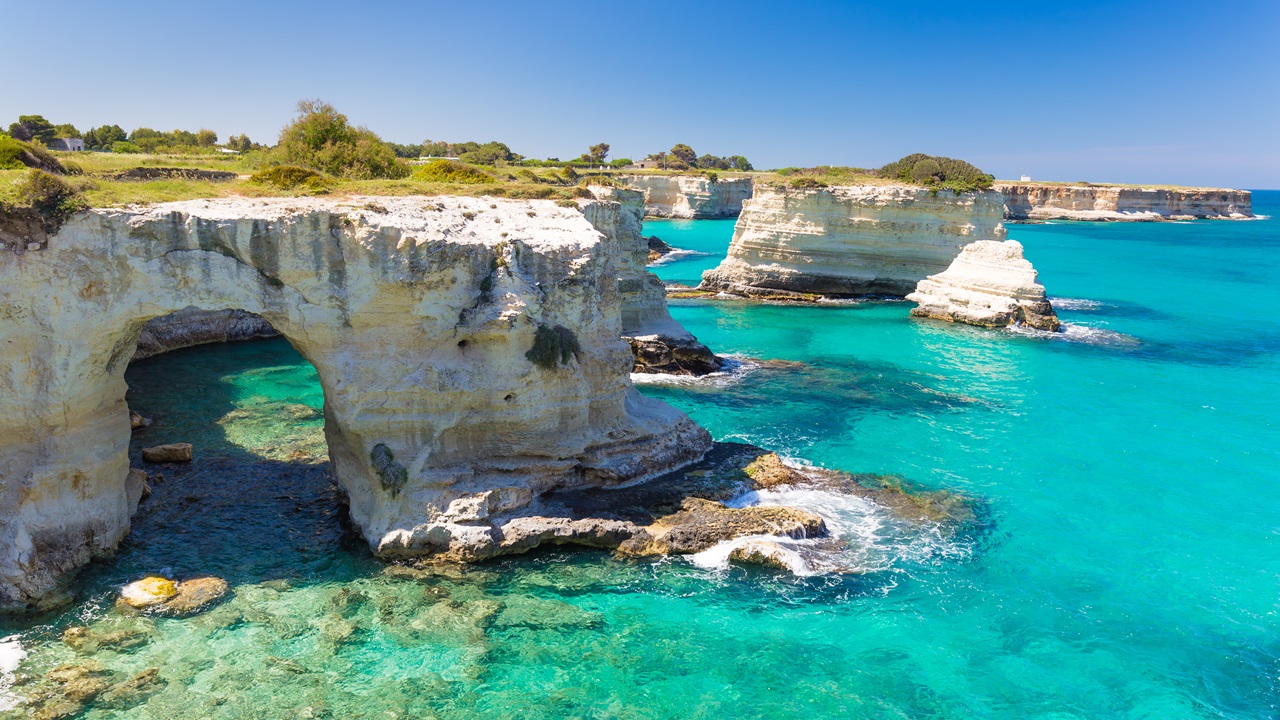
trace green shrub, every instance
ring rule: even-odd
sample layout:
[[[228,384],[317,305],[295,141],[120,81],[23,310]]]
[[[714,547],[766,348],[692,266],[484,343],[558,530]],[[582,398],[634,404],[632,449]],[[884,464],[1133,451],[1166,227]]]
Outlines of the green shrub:
[[[290,190],[301,186],[314,191],[320,191],[327,190],[333,182],[316,171],[294,166],[273,166],[253,174],[249,181],[256,184],[271,185],[281,189]]]
[[[297,108],[299,117],[283,129],[275,153],[285,163],[309,168],[337,176],[355,179],[402,178],[409,176],[410,169],[397,159],[394,149],[366,127],[352,127],[345,116],[337,111],[333,106],[318,100],[301,101]]]
[[[87,208],[87,203],[79,191],[55,175],[33,168],[26,178],[18,184],[17,195],[19,202],[34,209],[46,218],[59,224],[77,211]]]
[[[66,169],[51,152],[36,144],[25,142],[7,136],[0,139],[0,169],[14,169],[33,168],[52,173],[65,174]]]
[[[125,141],[114,141],[111,146],[111,152],[116,153],[142,153],[142,148],[133,142]]]
[[[825,187],[824,183],[817,179],[812,177],[797,177],[790,180],[789,184],[791,188],[804,189],[813,189]]]
[[[488,174],[474,167],[456,161],[439,159],[432,161],[421,167],[413,174],[413,178],[420,181],[458,184],[474,184],[497,183],[496,179]]]
[[[580,350],[580,346],[575,334],[570,330],[560,325],[550,326],[539,324],[535,334],[533,347],[526,353],[526,358],[535,364],[546,369],[553,369],[562,364],[568,364],[570,360],[578,357]]]
[[[990,188],[994,180],[993,176],[985,173],[968,162],[951,158],[916,153],[904,157],[897,161],[886,165],[879,170],[882,176],[908,183],[921,184],[936,188],[945,188],[959,192],[963,192]]]

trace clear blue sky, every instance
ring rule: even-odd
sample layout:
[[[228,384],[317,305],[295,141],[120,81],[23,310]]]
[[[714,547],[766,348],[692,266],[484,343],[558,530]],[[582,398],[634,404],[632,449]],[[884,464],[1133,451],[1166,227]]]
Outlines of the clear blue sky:
[[[524,155],[573,157],[600,140],[612,144],[614,157],[639,157],[684,141],[700,153],[747,155],[759,168],[821,164],[876,166],[915,151],[965,158],[1004,179],[1027,173],[1038,179],[1175,183],[1280,188],[1280,3],[1276,0],[1134,2],[1077,0],[1002,2],[666,2],[410,2],[60,2],[55,5],[0,0],[6,28],[0,54],[5,76],[0,113],[4,125],[29,112],[85,128],[105,123],[166,129],[211,127],[223,137],[244,132],[259,141],[273,141],[301,98],[320,97],[391,141],[499,139]]]

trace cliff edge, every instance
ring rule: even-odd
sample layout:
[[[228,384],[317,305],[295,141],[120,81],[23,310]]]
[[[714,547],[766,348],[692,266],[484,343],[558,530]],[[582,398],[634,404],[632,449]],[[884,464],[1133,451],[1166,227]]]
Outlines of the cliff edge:
[[[1251,192],[1242,190],[1199,188],[1150,188],[1095,185],[1070,185],[1004,182],[995,184],[994,189],[1005,197],[1006,219],[1018,221],[1060,219],[1086,221],[1143,221],[1209,219],[1252,219]]]
[[[701,219],[735,217],[742,211],[744,201],[753,195],[753,183],[752,178],[727,178],[714,180],[701,176],[632,175],[618,178],[619,183],[643,193],[645,214],[652,217]]]

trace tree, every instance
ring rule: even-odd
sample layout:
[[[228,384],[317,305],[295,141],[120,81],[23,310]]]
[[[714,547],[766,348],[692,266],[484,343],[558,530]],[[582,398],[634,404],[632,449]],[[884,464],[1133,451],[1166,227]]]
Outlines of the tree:
[[[56,131],[53,125],[41,115],[23,115],[18,117],[18,122],[10,125],[9,130],[10,135],[19,140],[37,142],[42,145],[48,145],[56,136]]]
[[[229,137],[227,143],[227,148],[241,152],[246,152],[261,147],[257,144],[252,142],[246,134],[234,135]]]
[[[104,125],[97,128],[92,128],[84,134],[86,148],[100,150],[110,150],[115,142],[127,140],[127,134],[119,125]]]
[[[608,155],[611,147],[606,143],[600,143],[589,147],[589,158],[591,162],[598,164],[603,163]]]
[[[209,129],[201,129],[196,134],[196,141],[199,146],[208,148],[214,146],[217,142],[218,138],[217,133]]]
[[[409,168],[397,160],[393,149],[367,127],[351,127],[346,116],[338,112],[332,105],[317,99],[300,101],[297,107],[298,117],[282,130],[276,150],[280,161],[354,179],[389,178],[400,178],[409,175]]]
[[[909,175],[911,180],[918,183],[928,183],[939,182],[943,179],[941,166],[936,160],[930,158],[920,160],[913,164]]]
[[[744,156],[736,155],[729,158],[732,168],[739,171],[745,172],[752,171],[753,167],[749,161]]]
[[[59,124],[54,127],[55,138],[79,138],[83,136],[73,124]]]
[[[670,154],[679,160],[687,166],[695,164],[697,159],[697,155],[689,145],[681,143],[674,146],[670,149]]]
[[[500,162],[506,162],[511,160],[513,155],[509,147],[502,143],[494,141],[485,144],[463,152],[459,155],[459,159],[466,163],[495,166]],[[470,145],[475,145],[475,143],[466,143]]]

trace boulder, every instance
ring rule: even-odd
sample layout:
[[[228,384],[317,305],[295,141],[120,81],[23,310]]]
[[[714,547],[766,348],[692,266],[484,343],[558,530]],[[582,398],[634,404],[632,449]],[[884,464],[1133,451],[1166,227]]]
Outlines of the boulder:
[[[212,604],[220,599],[227,593],[228,587],[226,580],[215,577],[204,577],[181,581],[177,585],[177,593],[155,609],[163,615],[182,616],[193,614],[208,608]]]
[[[807,564],[800,555],[776,542],[762,539],[745,540],[729,553],[729,560],[738,563],[755,565],[792,572],[808,570]]]
[[[121,599],[129,606],[136,608],[145,608],[163,603],[174,597],[178,592],[176,583],[170,579],[154,576],[150,576],[124,586],[121,590]]]
[[[189,443],[182,442],[144,448],[142,452],[142,457],[144,461],[152,463],[168,463],[191,462],[193,446]]]
[[[138,413],[131,410],[129,414],[130,416],[130,424],[131,430],[138,430],[148,427],[152,424],[152,420],[144,417]]]

